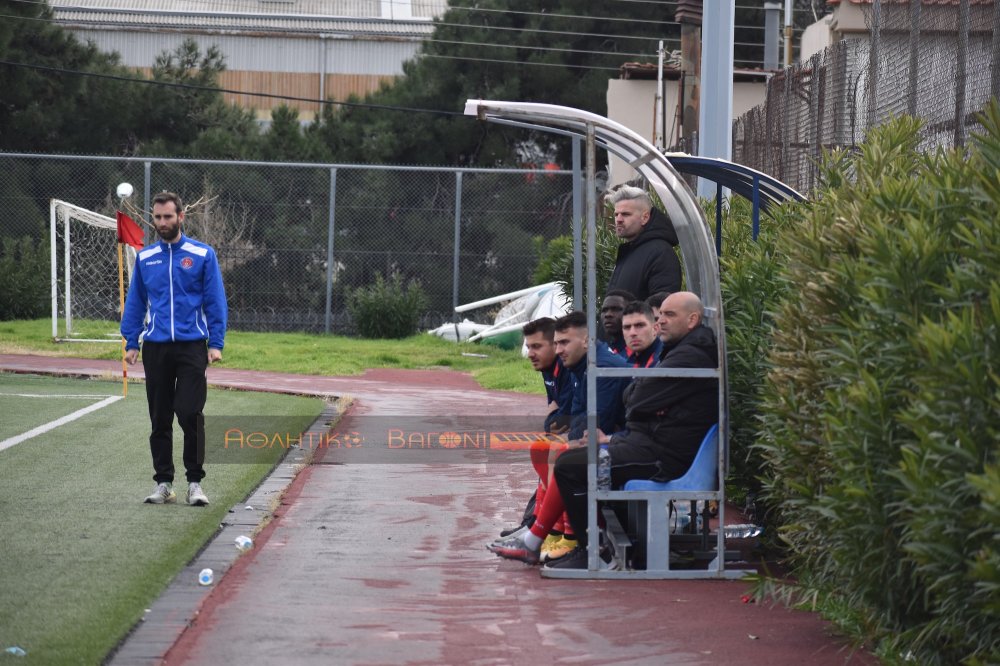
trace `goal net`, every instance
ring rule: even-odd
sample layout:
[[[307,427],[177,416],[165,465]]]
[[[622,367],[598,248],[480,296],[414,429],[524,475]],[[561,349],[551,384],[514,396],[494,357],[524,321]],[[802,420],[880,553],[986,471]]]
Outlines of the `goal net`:
[[[120,342],[119,327],[120,313],[117,254],[117,224],[115,219],[54,198],[50,203],[50,233],[52,336],[59,341]],[[124,254],[126,289],[131,279],[136,253],[132,247],[126,245]]]

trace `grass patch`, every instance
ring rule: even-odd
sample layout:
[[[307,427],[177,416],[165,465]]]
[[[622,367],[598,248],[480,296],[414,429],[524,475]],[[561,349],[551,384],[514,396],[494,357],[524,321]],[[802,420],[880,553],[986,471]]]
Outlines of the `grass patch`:
[[[140,503],[153,486],[148,440],[149,424],[144,391],[131,391],[129,397],[0,453],[0,534],[4,534],[3,565],[0,569],[0,623],[3,645],[20,645],[34,663],[100,663],[163,589],[216,531],[230,507],[242,501],[272,467],[282,451],[276,448],[259,450],[253,464],[206,464],[205,487],[212,503],[206,508],[184,506],[181,430],[175,429],[178,505],[153,506]],[[210,389],[205,415],[249,415],[291,419],[305,429],[323,409],[319,399]],[[0,392],[120,395],[119,383],[0,374]],[[32,402],[0,394],[4,423],[15,422],[26,432],[37,419],[36,410],[50,417],[57,404],[63,404],[61,416],[81,408],[80,400],[37,398]]]
[[[266,333],[231,331],[227,334],[224,367],[300,374],[338,376],[360,374],[371,368],[425,369],[438,368],[469,372],[483,388],[541,394],[545,391],[538,375],[517,350],[511,351],[489,346],[450,342],[425,333],[398,340],[375,340],[303,333]],[[118,360],[120,353],[118,345],[98,343],[54,343],[51,337],[51,319],[5,321],[0,326],[0,353],[32,353],[52,356]],[[116,330],[114,322],[75,322],[79,334],[89,337],[103,338],[107,332]],[[487,358],[463,355],[463,353],[488,354]]]

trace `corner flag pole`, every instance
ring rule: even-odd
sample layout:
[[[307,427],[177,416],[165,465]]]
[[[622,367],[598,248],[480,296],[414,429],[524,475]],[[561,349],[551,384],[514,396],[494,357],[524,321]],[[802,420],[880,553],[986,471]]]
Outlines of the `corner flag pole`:
[[[120,304],[120,319],[123,318],[124,312],[125,297],[123,271],[123,243],[117,243],[118,273]],[[122,367],[123,375],[123,397],[127,397],[127,366],[125,357],[126,355],[126,340],[122,336],[121,341]]]

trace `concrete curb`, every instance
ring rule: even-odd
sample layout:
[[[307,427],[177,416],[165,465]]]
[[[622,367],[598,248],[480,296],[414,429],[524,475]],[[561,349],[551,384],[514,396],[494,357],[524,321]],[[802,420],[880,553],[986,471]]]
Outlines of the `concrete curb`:
[[[291,447],[283,458],[246,500],[231,508],[216,534],[170,583],[118,646],[105,658],[104,663],[114,666],[143,666],[161,663],[167,653],[196,618],[202,606],[241,554],[234,544],[239,535],[251,536],[274,516],[275,501],[283,495],[301,471],[309,464],[310,454],[300,447]],[[328,404],[306,432],[319,434],[328,433],[344,410],[338,400]],[[214,571],[213,585],[203,586],[198,583],[198,573],[206,567]]]

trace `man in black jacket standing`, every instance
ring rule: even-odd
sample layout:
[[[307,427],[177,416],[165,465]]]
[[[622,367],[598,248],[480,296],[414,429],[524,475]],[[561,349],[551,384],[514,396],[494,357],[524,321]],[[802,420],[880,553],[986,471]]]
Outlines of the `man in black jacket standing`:
[[[644,300],[652,294],[658,292],[674,293],[681,290],[681,275],[680,264],[673,248],[678,244],[677,235],[668,217],[653,207],[649,195],[639,187],[623,186],[611,194],[607,200],[614,206],[616,235],[623,241],[618,250],[614,271],[607,286],[607,290],[622,289],[631,292],[637,300]]]

